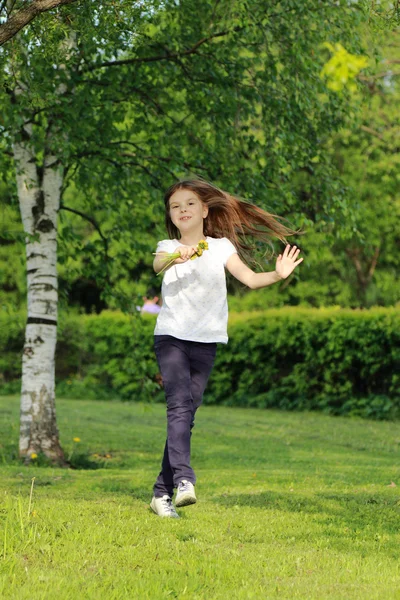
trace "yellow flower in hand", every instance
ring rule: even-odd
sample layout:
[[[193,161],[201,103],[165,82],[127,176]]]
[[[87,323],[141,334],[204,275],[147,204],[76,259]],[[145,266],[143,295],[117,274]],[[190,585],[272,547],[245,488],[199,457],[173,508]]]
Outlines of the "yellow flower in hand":
[[[197,246],[197,248],[196,253],[191,256],[191,260],[195,259],[197,257],[202,255],[204,250],[208,249],[208,242],[205,240],[200,240]]]
[[[180,253],[177,252],[173,253],[162,253],[165,257],[165,263],[163,267],[156,275],[160,275],[171,263],[175,261],[175,259],[180,257]],[[204,250],[208,250],[208,242],[205,240],[200,240],[197,245],[197,249],[195,253],[190,257],[190,260],[194,260],[196,258],[201,256]],[[162,254],[160,253],[152,253],[156,255]]]

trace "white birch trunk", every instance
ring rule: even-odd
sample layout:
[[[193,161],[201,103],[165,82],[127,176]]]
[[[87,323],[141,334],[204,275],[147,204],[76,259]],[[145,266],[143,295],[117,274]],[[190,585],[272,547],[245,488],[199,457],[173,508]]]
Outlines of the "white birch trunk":
[[[63,178],[63,169],[57,164],[57,157],[46,151],[47,143],[43,147],[45,154],[42,167],[38,165],[32,142],[32,123],[23,125],[21,138],[13,144],[19,202],[24,231],[28,234],[39,236],[37,242],[26,237],[27,297],[27,306],[28,312],[22,363],[22,378],[21,393],[19,454],[29,462],[33,453],[43,453],[55,463],[67,465],[59,440],[55,408],[55,356],[57,337],[58,295],[57,258],[57,222]],[[75,34],[72,30],[70,36],[61,43],[67,58],[76,44]],[[27,91],[27,86],[19,80],[14,91],[17,97]],[[60,96],[66,89],[65,83],[61,83],[56,90]],[[46,143],[51,142],[52,132],[48,129]],[[59,64],[60,70],[67,67],[63,64]]]
[[[60,193],[62,181],[62,169],[50,166],[55,163],[55,156],[46,156],[43,169],[38,167],[28,140],[14,143],[14,155],[17,172],[17,183],[21,215],[25,233],[38,234],[38,241],[32,241],[26,237],[27,299],[28,313],[22,361],[22,375],[20,421],[20,441],[19,446],[20,456],[25,457],[28,462],[32,453],[43,453],[52,460],[59,463],[65,462],[60,444],[55,411],[55,355],[57,336],[58,285],[57,274],[57,219],[60,202]],[[31,132],[29,127],[24,127],[28,139]]]

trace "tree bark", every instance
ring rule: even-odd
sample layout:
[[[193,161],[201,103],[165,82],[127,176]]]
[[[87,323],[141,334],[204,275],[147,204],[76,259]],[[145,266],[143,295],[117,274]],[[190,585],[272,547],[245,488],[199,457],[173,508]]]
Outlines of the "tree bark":
[[[0,25],[0,46],[16,35],[17,33],[32,21],[35,17],[56,7],[63,5],[70,4],[79,0],[34,0],[10,16],[6,22]]]
[[[380,248],[379,246],[374,249],[373,256],[368,264],[366,260],[363,265],[360,257],[362,253],[359,248],[348,248],[344,250],[353,264],[356,272],[359,293],[358,295],[361,303],[365,308],[366,302],[367,289],[370,284],[376,268],[380,252]]]
[[[62,181],[62,169],[56,166],[55,156],[46,156],[42,167],[38,167],[35,155],[29,143],[31,130],[29,126],[24,128],[24,136],[22,140],[14,143],[13,149],[17,173],[17,184],[21,214],[24,230],[27,234],[38,236],[36,241],[26,236],[27,294],[28,312],[24,346],[22,358],[22,375],[19,453],[28,463],[32,454],[44,453],[51,461],[64,464],[64,455],[60,445],[55,410],[55,353],[57,337],[57,312],[58,298],[57,259],[57,221]]]

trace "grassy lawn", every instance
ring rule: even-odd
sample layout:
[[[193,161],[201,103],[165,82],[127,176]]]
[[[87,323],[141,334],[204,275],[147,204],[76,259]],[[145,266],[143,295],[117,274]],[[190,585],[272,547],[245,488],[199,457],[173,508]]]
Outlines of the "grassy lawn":
[[[180,519],[160,519],[149,510],[152,486],[159,469],[166,427],[164,406],[90,401],[58,400],[57,413],[63,447],[77,464],[88,463],[86,469],[58,469],[37,465],[24,468],[15,457],[17,453],[19,398],[0,397],[0,599],[161,599],[168,598],[219,599],[286,598],[319,599],[400,599],[400,437],[399,424],[346,419],[308,413],[289,413],[202,406],[198,412],[192,440],[192,463],[197,475],[197,505],[179,509]],[[34,476],[32,504],[29,508],[31,483]]]

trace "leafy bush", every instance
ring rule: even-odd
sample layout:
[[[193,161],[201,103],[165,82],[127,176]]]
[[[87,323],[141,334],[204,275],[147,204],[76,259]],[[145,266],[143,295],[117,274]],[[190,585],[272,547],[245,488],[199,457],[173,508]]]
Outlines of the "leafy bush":
[[[269,407],[302,410],[320,410],[333,414],[359,415],[372,418],[391,418],[400,416],[400,392],[398,388],[400,376],[400,324],[399,312],[394,309],[349,310],[337,309],[310,309],[288,308],[284,309],[236,315],[231,319],[229,344],[218,353],[215,368],[210,379],[207,397],[209,402],[227,405]]]
[[[153,335],[155,320],[153,315],[137,315],[131,316],[118,312],[104,311],[99,315],[84,315],[66,318],[61,325],[56,354],[56,369],[57,383],[62,383],[59,393],[76,397],[76,392],[80,392],[83,397],[88,398],[106,399],[110,397],[115,397],[125,400],[153,400],[162,395],[157,378],[158,368],[153,349]]]
[[[218,344],[216,363],[203,400],[207,403],[235,406],[274,407],[287,410],[320,410],[332,414],[357,415],[377,419],[396,418],[400,416],[400,320],[398,310],[381,308],[366,310],[354,310],[334,308],[315,309],[289,307],[258,312],[230,314],[229,344]],[[105,311],[99,315],[65,315],[60,319],[56,356],[57,395],[84,398],[164,401],[163,393],[153,348],[154,315],[125,315],[118,312]],[[22,350],[24,321],[21,316],[10,316],[0,318],[0,347],[3,378],[0,382],[1,394],[16,391],[20,374],[20,355]]]
[[[56,351],[56,392],[58,396],[91,399],[160,400],[164,397],[159,383],[158,368],[153,349],[153,333],[155,322],[154,315],[126,315],[119,312],[104,311],[99,315],[61,315],[58,327],[58,337]],[[21,365],[21,356],[23,347],[25,319],[19,314],[0,316],[0,351],[1,357],[0,394],[16,393],[20,389]]]

